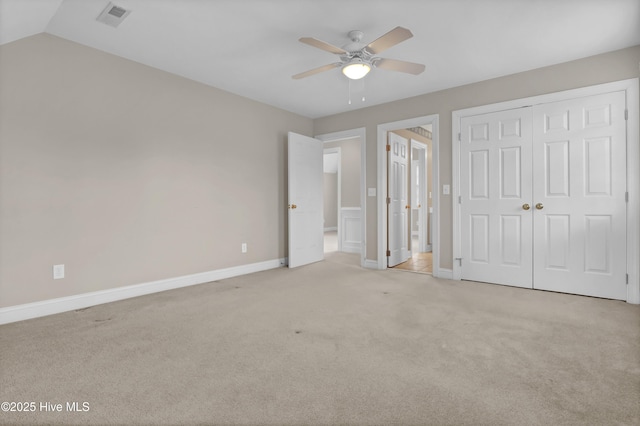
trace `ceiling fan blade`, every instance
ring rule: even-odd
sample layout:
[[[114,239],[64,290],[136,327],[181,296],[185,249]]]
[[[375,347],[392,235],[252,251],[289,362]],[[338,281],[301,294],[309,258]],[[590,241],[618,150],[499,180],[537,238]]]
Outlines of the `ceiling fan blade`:
[[[349,53],[341,48],[311,37],[304,37],[299,39],[300,42],[304,43],[328,52],[336,54],[344,54]]]
[[[399,26],[392,30],[370,43],[364,48],[371,54],[377,54],[394,46],[414,36],[413,35],[410,30]]]
[[[375,61],[375,65],[377,68],[388,69],[386,70],[397,71],[417,75],[421,73],[425,70],[425,65],[416,63],[391,59],[386,59],[382,58]]]
[[[299,79],[303,78],[322,72],[330,70],[334,68],[336,68],[343,64],[340,63],[332,63],[334,64],[330,64],[326,65],[297,74],[292,76],[293,79]]]

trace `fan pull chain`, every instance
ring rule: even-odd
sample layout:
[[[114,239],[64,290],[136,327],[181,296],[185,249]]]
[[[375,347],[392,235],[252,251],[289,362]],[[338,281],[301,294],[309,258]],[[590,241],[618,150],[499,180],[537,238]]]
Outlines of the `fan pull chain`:
[[[348,104],[351,105],[352,103],[352,80],[348,78]],[[363,94],[361,100],[363,102],[367,101],[364,94],[365,90],[365,82],[363,81],[359,81],[360,84],[361,82],[361,87]]]

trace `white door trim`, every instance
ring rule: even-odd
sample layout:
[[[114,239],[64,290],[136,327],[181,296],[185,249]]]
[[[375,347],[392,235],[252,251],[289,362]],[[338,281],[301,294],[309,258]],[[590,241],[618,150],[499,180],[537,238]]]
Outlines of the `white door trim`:
[[[459,135],[461,131],[460,122],[462,117],[493,112],[558,101],[619,91],[626,91],[626,108],[628,112],[627,129],[627,190],[629,194],[629,200],[627,204],[627,272],[628,276],[627,295],[627,303],[640,304],[640,142],[640,125],[639,121],[640,105],[639,78],[625,80],[531,97],[459,110],[452,112],[452,203],[454,224],[453,229],[453,279],[460,280],[461,276],[460,262],[454,260],[461,257],[461,223],[459,203],[460,189],[460,156]]]
[[[359,137],[361,143],[360,147],[361,153],[360,193],[361,223],[362,246],[361,247],[361,266],[365,268],[368,263],[366,259],[366,129],[363,127],[348,130],[329,133],[315,136],[315,138],[320,140],[324,143],[332,142]],[[340,223],[337,224],[340,228]]]
[[[440,277],[439,252],[440,248],[439,239],[439,139],[439,114],[434,114],[404,120],[380,124],[377,127],[377,196],[378,218],[377,229],[378,233],[377,250],[377,261],[378,269],[386,269],[386,257],[387,237],[386,233],[387,215],[386,203],[387,193],[386,183],[387,169],[386,154],[387,132],[395,130],[432,124],[432,168],[431,172],[433,179],[433,192],[432,205],[433,209],[432,222],[433,272],[433,277]],[[451,276],[446,273],[446,277]]]

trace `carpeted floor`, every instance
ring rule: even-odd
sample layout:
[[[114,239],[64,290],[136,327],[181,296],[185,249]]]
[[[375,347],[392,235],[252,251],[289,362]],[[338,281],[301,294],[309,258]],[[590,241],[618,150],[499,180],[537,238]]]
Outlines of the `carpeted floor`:
[[[0,401],[36,402],[35,413],[0,412],[1,424],[119,424],[372,425],[640,425],[640,307],[621,302],[492,285],[434,279],[430,275],[360,269],[358,255],[329,254],[326,261],[293,270],[278,269],[42,318],[0,326]],[[62,404],[62,412],[45,411],[45,403]],[[77,402],[77,408],[89,411],[67,411],[67,402]]]

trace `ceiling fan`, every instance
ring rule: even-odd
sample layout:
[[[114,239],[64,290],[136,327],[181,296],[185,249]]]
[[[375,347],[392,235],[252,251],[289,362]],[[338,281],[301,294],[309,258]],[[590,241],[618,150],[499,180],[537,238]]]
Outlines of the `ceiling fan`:
[[[417,75],[425,71],[425,65],[411,62],[381,58],[374,56],[412,37],[411,30],[398,26],[367,45],[361,42],[364,32],[357,30],[349,31],[348,36],[351,42],[341,48],[311,37],[303,37],[298,41],[340,56],[341,61],[315,68],[292,76],[293,79],[299,79],[336,68],[341,67],[344,75],[351,79],[361,79],[374,67]]]

